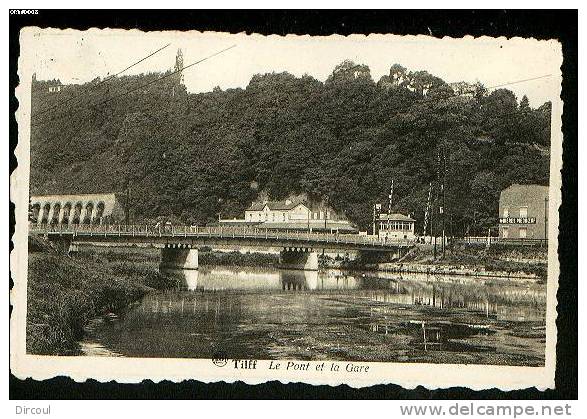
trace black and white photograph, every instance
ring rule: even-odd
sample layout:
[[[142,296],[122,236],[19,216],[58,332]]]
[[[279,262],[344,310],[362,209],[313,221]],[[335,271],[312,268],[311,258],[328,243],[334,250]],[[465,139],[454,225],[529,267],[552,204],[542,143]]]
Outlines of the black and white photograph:
[[[22,377],[49,377],[65,373],[73,377],[136,381],[143,378],[264,381],[275,379],[360,386],[393,382],[504,388],[552,386],[554,380],[558,273],[558,235],[562,155],[561,46],[558,41],[517,38],[443,38],[378,34],[329,37],[103,29],[65,30],[29,27],[20,31],[18,168],[12,177],[17,239],[12,257],[15,309],[12,318],[12,360]]]

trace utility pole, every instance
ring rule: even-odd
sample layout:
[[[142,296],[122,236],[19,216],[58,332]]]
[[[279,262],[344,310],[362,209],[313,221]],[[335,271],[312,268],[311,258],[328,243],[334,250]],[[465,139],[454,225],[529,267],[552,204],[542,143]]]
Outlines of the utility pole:
[[[328,209],[328,205],[329,199],[327,195],[325,198],[324,217],[324,222],[325,234],[327,231],[327,227]]]
[[[373,235],[376,236],[377,234],[377,225],[379,212],[381,209],[381,204],[379,204],[375,203],[373,206]]]
[[[486,248],[489,249],[491,244],[491,227],[488,227],[488,231],[487,240]]]
[[[445,192],[446,170],[446,155],[444,146],[443,145],[442,156],[442,182],[441,186],[442,198],[442,211],[441,209],[442,217],[442,251],[443,259],[445,256],[446,237],[445,234],[446,217],[445,196]]]
[[[425,213],[424,224],[423,232],[423,236],[426,237],[426,233],[428,225],[430,214],[431,197],[432,187],[432,182],[430,182],[429,187],[429,191],[428,196]]]
[[[126,201],[125,208],[126,212],[125,217],[125,223],[128,227],[130,220],[130,182],[127,182],[126,195]]]
[[[372,229],[372,233],[374,237],[376,234],[376,205],[378,204],[373,204],[373,212]]]
[[[548,232],[547,228],[548,220],[548,197],[545,197],[544,200],[544,235],[545,243],[548,244]]]
[[[389,233],[391,223],[390,218],[391,218],[392,208],[392,204],[394,185],[394,181],[392,178],[392,180],[389,197],[388,212],[387,228]]]
[[[434,250],[433,255],[433,259],[436,260],[437,254],[437,250],[436,235],[434,231],[433,219],[434,219],[433,215],[435,211],[435,205],[434,199],[431,205],[430,218],[430,228],[431,238],[433,235],[433,248]]]

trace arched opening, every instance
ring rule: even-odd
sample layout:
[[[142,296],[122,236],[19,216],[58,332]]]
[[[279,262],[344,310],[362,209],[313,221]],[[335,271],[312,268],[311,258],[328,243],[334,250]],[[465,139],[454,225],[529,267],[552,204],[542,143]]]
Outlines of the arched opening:
[[[72,224],[78,225],[79,223],[80,225],[80,221],[82,210],[83,207],[81,202],[77,202],[74,208],[74,213],[72,219]]]
[[[57,225],[59,222],[59,218],[61,211],[61,205],[60,203],[56,203],[53,205],[53,209],[52,216],[50,222],[51,225]]]
[[[46,203],[43,208],[41,219],[41,223],[43,224],[47,224],[48,223],[48,219],[51,206],[50,207],[50,203]]]
[[[33,204],[31,208],[31,212],[30,221],[34,223],[37,223],[38,220],[41,207],[40,203],[36,202],[38,203]]]
[[[103,220],[102,220],[104,212],[105,206],[104,202],[99,202],[96,207],[96,212],[94,218],[94,224],[102,224]]]
[[[64,204],[63,211],[62,223],[64,224],[68,224],[70,219],[72,203],[68,202]]]
[[[83,224],[90,224],[92,219],[92,212],[93,214],[94,205],[92,202],[88,202],[86,205],[85,210],[85,215],[83,220]]]

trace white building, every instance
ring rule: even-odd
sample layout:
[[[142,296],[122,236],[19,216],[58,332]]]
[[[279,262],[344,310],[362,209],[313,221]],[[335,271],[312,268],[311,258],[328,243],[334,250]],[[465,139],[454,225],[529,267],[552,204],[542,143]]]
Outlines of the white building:
[[[379,240],[414,240],[415,238],[414,228],[415,224],[415,220],[408,216],[397,213],[392,214],[379,214],[378,234]]]
[[[229,223],[222,219],[220,222],[227,225],[240,221],[245,225],[256,225],[261,228],[302,230],[317,231],[356,232],[356,228],[344,217],[329,207],[322,204],[312,205],[303,200],[295,199],[287,199],[284,201],[268,201],[253,203],[245,212],[245,220],[233,220]]]
[[[245,221],[250,222],[279,222],[302,221],[310,219],[310,209],[302,202],[295,202],[289,199],[284,201],[270,201],[258,203],[253,203],[245,212]]]

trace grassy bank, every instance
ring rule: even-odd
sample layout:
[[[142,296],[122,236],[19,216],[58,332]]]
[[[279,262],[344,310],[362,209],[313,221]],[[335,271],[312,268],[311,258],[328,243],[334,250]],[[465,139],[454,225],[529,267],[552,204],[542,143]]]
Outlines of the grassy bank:
[[[27,352],[34,354],[71,355],[80,353],[78,342],[83,336],[83,329],[89,320],[99,315],[119,310],[156,288],[164,288],[172,285],[168,279],[157,272],[156,265],[109,258],[112,254],[83,253],[73,258],[50,252],[29,253],[28,287],[27,340]]]
[[[401,271],[410,272],[412,268],[416,272],[420,272],[424,268],[430,267],[438,272],[443,271],[459,274],[470,274],[481,273],[487,275],[503,276],[503,274],[536,276],[541,279],[545,279],[547,275],[547,248],[493,246],[487,250],[484,246],[449,245],[443,255],[439,245],[435,259],[433,246],[427,245],[418,245],[413,248],[403,257],[395,262],[385,263],[376,259],[364,259],[359,258],[352,260],[344,261],[322,256],[320,263],[321,267],[331,267],[343,269],[389,269],[400,268]]]
[[[27,352],[33,354],[72,355],[78,354],[80,350],[78,342],[83,338],[84,328],[88,321],[97,316],[121,310],[154,289],[163,289],[177,286],[175,280],[158,272],[159,250],[152,248],[103,248],[83,245],[73,258],[60,254],[48,243],[39,239],[29,244],[28,301],[27,328]],[[244,254],[237,252],[212,252],[203,250],[199,255],[200,263],[205,265],[252,266],[273,266],[278,260],[277,255],[254,253]]]
[[[444,256],[438,246],[437,251],[437,256],[435,260],[432,246],[419,246],[413,249],[401,260],[401,264],[425,264],[458,268],[477,271],[482,270],[489,273],[493,272],[522,273],[536,276],[542,278],[546,278],[547,268],[547,250],[543,248],[493,246],[488,249],[484,246],[452,245],[446,247]]]

